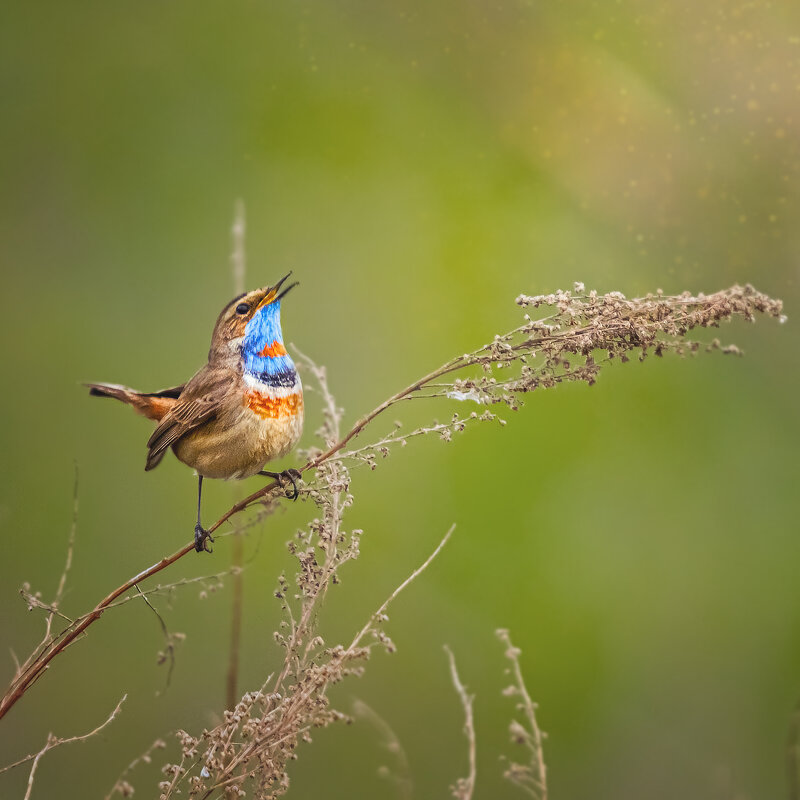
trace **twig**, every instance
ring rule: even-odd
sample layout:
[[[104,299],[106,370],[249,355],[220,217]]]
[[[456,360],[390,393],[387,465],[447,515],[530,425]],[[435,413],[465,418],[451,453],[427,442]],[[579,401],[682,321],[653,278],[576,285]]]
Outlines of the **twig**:
[[[119,776],[109,793],[105,795],[104,800],[111,800],[114,794],[118,793],[123,795],[123,797],[130,797],[133,793],[133,788],[126,778],[140,763],[150,764],[152,761],[152,754],[155,749],[165,749],[166,743],[161,739],[156,739],[144,753],[131,761]]]
[[[19,760],[0,769],[1,774],[29,762],[33,761],[29,777],[27,790],[25,798],[29,798],[33,785],[35,773],[41,758],[50,750],[62,745],[85,740],[97,734],[112,722],[120,712],[122,705],[127,697],[127,693],[120,700],[115,708],[104,722],[86,734],[63,738],[56,737],[53,733],[48,734],[47,741],[43,748],[36,753],[32,753]]]
[[[25,663],[19,666],[11,683],[0,701],[0,719],[4,716],[27,690],[44,674],[53,658],[77,640],[91,624],[97,620],[107,610],[132,600],[136,595],[123,597],[128,591],[172,564],[193,550],[193,544],[189,543],[179,550],[131,578],[108,595],[91,611],[76,619],[63,631],[55,637],[46,637]],[[209,576],[202,576],[198,578],[185,579],[141,593],[148,594],[191,583],[207,580]],[[257,523],[271,512],[272,508],[268,507],[256,518]],[[222,572],[209,577],[217,577],[226,573]],[[249,522],[244,527],[251,527]]]
[[[74,624],[44,648],[43,652],[14,679],[0,702],[0,718],[6,715],[27,690],[43,673],[54,658],[82,635],[85,630],[102,615],[105,610],[119,597],[143,581],[174,563],[194,549],[194,544],[190,542],[179,550],[131,578],[118,587],[97,604],[94,609],[76,620]]]
[[[455,658],[451,649],[445,644],[444,649],[448,656],[452,682],[459,696],[465,715],[465,724],[464,728],[469,744],[469,775],[465,778],[459,778],[451,788],[451,795],[458,800],[472,800],[476,779],[476,736],[473,713],[473,706],[474,696],[468,694],[466,688],[460,680],[457,670]]]
[[[546,766],[543,751],[543,735],[538,725],[535,713],[536,705],[531,699],[526,687],[519,664],[520,650],[512,644],[508,629],[497,629],[496,635],[506,648],[505,654],[510,662],[514,682],[503,691],[508,696],[518,695],[522,700],[516,707],[525,714],[528,724],[528,729],[513,719],[510,725],[511,738],[515,743],[524,745],[530,753],[530,765],[521,765],[511,761],[504,775],[508,780],[538,800],[547,800],[548,795]]]
[[[79,503],[78,504],[79,476],[77,462],[75,468],[73,488],[73,511],[64,565],[53,601],[49,604],[42,601],[39,594],[33,594],[29,589],[29,585],[25,584],[21,587],[20,592],[29,608],[37,607],[46,611],[45,632],[39,644],[22,666],[16,656],[12,653],[16,665],[15,678],[21,674],[35,659],[52,640],[52,625],[54,617],[58,617],[64,620],[69,626],[75,622],[60,611],[58,607],[63,597],[66,585],[67,576],[71,568],[77,527]]]
[[[383,619],[389,606],[403,590],[426,570],[447,543],[455,529],[455,524],[453,524],[433,551],[424,562],[401,583],[373,615],[368,622],[355,637],[348,649],[352,650],[356,648],[367,633],[374,628],[375,624]]]
[[[269,763],[274,775],[280,772],[275,763],[293,758],[294,743],[311,728],[327,724],[334,718],[342,718],[335,712],[328,712],[323,722],[326,707],[325,694],[328,686],[345,675],[346,664],[364,657],[361,640],[370,633],[375,634],[386,617],[387,608],[407,586],[428,568],[452,535],[455,526],[451,526],[432,553],[399,585],[370,618],[348,647],[336,647],[329,651],[327,663],[305,668],[302,676],[292,676],[292,687],[281,686],[281,677],[274,683],[276,690],[265,698],[259,691],[257,699],[271,703],[258,722],[262,727],[253,730],[252,707],[253,696],[243,698],[235,713],[226,712],[226,721],[212,731],[204,731],[202,742],[217,742],[194,766],[204,762],[208,769],[211,762],[221,764],[209,785],[203,785],[205,793],[198,797],[205,800],[220,788],[242,784],[261,769],[260,759]],[[195,753],[202,740],[189,738],[189,752]],[[163,793],[168,798],[175,783],[163,785]],[[248,728],[247,736],[241,736],[240,724]],[[217,748],[223,753],[230,752],[230,757],[221,762],[222,757]],[[238,746],[233,737],[244,740]],[[287,649],[287,663],[291,658],[291,652]],[[236,716],[241,717],[241,722],[234,721]]]
[[[183,634],[170,634],[169,630],[162,616],[139,586],[134,587],[138,594],[155,615],[159,622],[165,642],[164,651],[159,652],[159,665],[168,660],[169,663],[166,680],[166,686],[169,687],[175,664],[175,641],[185,638]]]

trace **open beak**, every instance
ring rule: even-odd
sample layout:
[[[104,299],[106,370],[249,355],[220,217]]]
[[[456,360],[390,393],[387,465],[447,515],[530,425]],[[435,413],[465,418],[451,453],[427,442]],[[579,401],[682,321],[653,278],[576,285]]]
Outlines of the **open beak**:
[[[293,282],[281,291],[280,292],[282,286],[292,273],[290,272],[276,283],[274,287],[270,288],[261,302],[259,303],[258,308],[280,301],[291,289],[298,285],[299,282]]]

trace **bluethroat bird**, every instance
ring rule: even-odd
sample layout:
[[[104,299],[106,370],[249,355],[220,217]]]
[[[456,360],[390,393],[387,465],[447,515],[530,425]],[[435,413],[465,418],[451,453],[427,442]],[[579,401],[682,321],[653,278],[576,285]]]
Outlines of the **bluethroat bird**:
[[[297,469],[276,473],[263,470],[265,463],[288,454],[301,436],[304,414],[302,385],[294,364],[284,345],[280,321],[281,301],[297,282],[282,288],[289,274],[271,287],[260,288],[235,298],[224,307],[216,321],[207,362],[187,383],[157,392],[141,393],[120,385],[97,383],[86,384],[93,396],[112,397],[130,405],[140,414],[159,423],[147,442],[148,452],[145,469],[150,471],[159,464],[170,447],[180,461],[195,469],[198,476],[197,522],[195,528],[195,550],[211,552],[207,542],[214,540],[201,523],[201,492],[204,478],[239,479],[260,475],[274,478],[283,486],[290,481],[293,499],[297,499]]]

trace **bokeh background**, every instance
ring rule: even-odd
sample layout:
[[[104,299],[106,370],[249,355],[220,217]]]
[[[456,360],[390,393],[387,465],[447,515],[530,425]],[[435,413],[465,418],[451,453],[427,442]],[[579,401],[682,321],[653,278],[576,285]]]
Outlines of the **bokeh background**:
[[[785,299],[789,322],[736,323],[722,332],[747,352],[742,360],[715,354],[612,366],[592,389],[579,384],[537,394],[504,427],[485,424],[451,442],[418,441],[372,471],[354,472],[351,526],[365,529],[360,560],[346,569],[320,621],[328,642],[347,639],[455,522],[458,530],[440,558],[396,603],[389,628],[399,652],[372,660],[365,677],[336,687],[333,700],[346,711],[360,697],[390,724],[408,754],[416,797],[441,797],[468,765],[461,713],[441,645],[450,644],[475,702],[480,798],[515,797],[501,776],[513,703],[499,693],[508,681],[495,627],[510,627],[545,731],[552,799],[773,798],[786,795],[786,734],[800,693],[800,539],[797,521],[798,263],[800,256],[800,7],[790,0],[559,2],[450,0],[114,3],[14,3],[5,4],[0,36],[3,120],[0,129],[3,378],[0,474],[2,681],[42,632],[40,614],[27,612],[16,591],[23,580],[50,597],[61,571],[71,515],[74,462],[80,468],[80,519],[65,612],[78,615],[117,584],[189,540],[196,479],[171,456],[154,474],[142,471],[149,425],[121,406],[89,399],[79,382],[104,379],[150,390],[183,381],[203,363],[215,315],[232,294],[230,226],[237,197],[247,209],[248,286],[263,285],[293,269],[301,285],[284,303],[285,338],[325,365],[348,422],[444,360],[518,324],[515,295],[569,288],[576,279],[602,291],[711,291],[742,281]],[[32,797],[102,798],[122,769],[157,737],[213,724],[223,707],[231,602],[230,581],[204,599],[195,585],[158,604],[171,630],[185,633],[169,688],[155,656],[164,643],[158,622],[143,602],[130,603],[100,621],[0,723],[2,764],[41,747],[49,730],[66,737],[93,728],[127,691],[124,713],[101,737],[52,752],[41,763]],[[364,723],[321,731],[293,768],[292,798],[391,797],[395,791],[377,772],[391,762],[372,726]],[[255,556],[246,573],[241,686],[252,689],[276,668],[276,574],[289,563],[284,543],[314,510],[298,502],[246,543]],[[181,560],[163,581],[226,569],[232,556],[229,538],[209,557]],[[205,519],[213,519],[258,482],[207,485]],[[22,797],[28,772],[0,777],[0,797]],[[139,796],[156,796],[157,768],[133,773]],[[465,409],[447,401],[417,411],[425,420]],[[310,395],[306,445],[312,444],[318,401]]]

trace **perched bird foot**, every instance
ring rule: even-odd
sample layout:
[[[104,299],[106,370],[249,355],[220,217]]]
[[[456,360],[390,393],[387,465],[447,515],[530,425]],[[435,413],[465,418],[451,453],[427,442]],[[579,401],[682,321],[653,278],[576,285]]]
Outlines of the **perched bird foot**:
[[[299,495],[299,491],[297,482],[301,477],[300,471],[296,469],[288,469],[278,473],[263,470],[257,474],[275,479],[283,490],[287,481],[291,483],[291,490],[286,492],[286,497],[295,501]]]
[[[208,542],[214,543],[214,540],[209,531],[203,528],[198,521],[195,527],[195,549],[198,553],[204,551],[209,553],[213,552]]]

